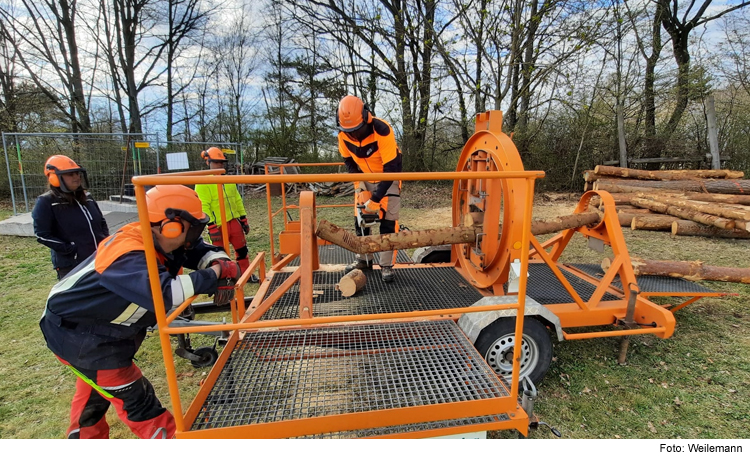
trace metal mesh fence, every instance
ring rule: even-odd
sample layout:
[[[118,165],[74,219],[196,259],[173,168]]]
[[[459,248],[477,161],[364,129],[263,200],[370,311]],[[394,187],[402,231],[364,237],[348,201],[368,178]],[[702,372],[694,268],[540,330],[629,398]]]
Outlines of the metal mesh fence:
[[[163,142],[154,134],[129,134],[20,133],[2,133],[5,170],[0,173],[0,196],[11,201],[14,213],[31,211],[37,197],[48,189],[48,183],[44,173],[44,163],[51,155],[60,154],[68,156],[87,171],[89,186],[88,190],[96,200],[133,201],[134,192],[131,182],[132,176],[150,174],[203,169],[205,165],[200,156],[201,151],[211,146],[223,148],[229,162],[228,173],[236,173],[242,166],[242,145],[236,143],[216,142]],[[181,158],[169,156],[181,153],[186,165],[181,164],[179,169],[173,169],[174,161]]]

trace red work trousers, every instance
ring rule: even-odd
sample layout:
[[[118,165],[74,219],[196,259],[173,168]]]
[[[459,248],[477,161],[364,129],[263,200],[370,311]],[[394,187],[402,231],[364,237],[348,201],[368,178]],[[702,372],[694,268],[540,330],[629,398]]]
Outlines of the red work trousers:
[[[236,260],[242,272],[244,272],[249,266],[248,252],[246,239],[240,220],[235,218],[226,222],[229,227],[228,236],[229,242],[235,250]],[[212,244],[219,247],[224,248],[223,237],[222,240],[212,241]],[[222,232],[223,226],[219,226],[219,232]]]
[[[67,434],[68,439],[78,439],[109,438],[109,426],[106,420],[106,414],[110,404],[114,406],[119,417],[137,437],[144,439],[172,439],[175,433],[175,423],[172,414],[162,406],[155,394],[153,387],[134,363],[128,367],[110,370],[90,370],[76,369],[112,397],[106,397],[91,385],[79,377],[76,383],[76,392],[72,402],[70,424]],[[59,359],[65,364],[70,366],[66,361]]]

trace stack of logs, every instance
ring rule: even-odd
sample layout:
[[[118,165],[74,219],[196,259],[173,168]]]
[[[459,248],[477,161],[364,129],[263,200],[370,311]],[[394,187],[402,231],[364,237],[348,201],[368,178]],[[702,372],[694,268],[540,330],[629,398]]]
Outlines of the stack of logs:
[[[651,171],[604,166],[597,166],[595,170],[583,172],[587,189],[608,191],[614,199],[621,225],[637,230],[671,231],[672,236],[696,236],[750,239],[750,180],[743,180],[744,173],[730,170],[673,170]],[[602,201],[596,196],[592,203],[597,209],[603,209]]]

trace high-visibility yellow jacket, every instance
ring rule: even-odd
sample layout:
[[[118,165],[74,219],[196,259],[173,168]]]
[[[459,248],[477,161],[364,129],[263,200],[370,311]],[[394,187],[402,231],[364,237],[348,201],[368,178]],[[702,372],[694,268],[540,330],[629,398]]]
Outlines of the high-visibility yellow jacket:
[[[195,190],[199,197],[202,203],[202,209],[210,218],[210,222],[221,226],[221,219],[219,203],[218,189],[217,185],[196,185]],[[224,184],[223,186],[226,215],[227,221],[247,215],[241,196],[238,191],[236,184]]]

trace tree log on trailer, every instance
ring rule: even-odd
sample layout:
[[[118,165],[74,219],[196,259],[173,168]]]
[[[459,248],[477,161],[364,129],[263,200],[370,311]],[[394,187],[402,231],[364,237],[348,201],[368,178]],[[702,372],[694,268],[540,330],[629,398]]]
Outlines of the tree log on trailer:
[[[431,229],[420,231],[411,231],[407,230],[391,234],[364,236],[358,237],[353,232],[335,225],[325,220],[321,220],[318,225],[316,236],[356,253],[365,254],[385,251],[402,250],[426,246],[433,246],[449,244],[472,243],[476,241],[476,235],[482,231],[481,225],[466,227],[454,227],[439,229]]]
[[[705,265],[702,261],[661,261],[647,260],[636,257],[631,257],[631,262],[635,275],[650,275],[683,278],[692,281],[699,281],[703,280],[729,282],[750,284],[750,268],[740,268],[722,267]],[[605,258],[602,263],[602,269],[606,272],[611,264],[610,258]]]
[[[686,220],[677,220],[672,223],[671,230],[672,237],[679,236],[695,236],[708,237],[723,238],[750,239],[750,232],[745,230],[733,229],[734,230],[721,229]]]
[[[534,236],[558,232],[568,229],[576,228],[589,225],[590,226],[597,224],[601,221],[601,213],[592,211],[589,211],[581,213],[577,213],[549,220],[534,220],[531,224],[531,232]]]
[[[482,226],[477,216],[464,221],[473,225],[415,231],[405,231],[389,234],[365,236],[359,237],[349,230],[331,223],[324,219],[319,222],[316,234],[319,238],[323,239],[354,253],[365,254],[386,251],[451,244],[474,243],[478,234],[482,232]],[[582,213],[578,213],[549,220],[536,220],[531,223],[531,235],[541,235],[584,226],[598,224],[601,220],[601,213],[591,211]]]
[[[631,178],[647,180],[684,180],[707,179],[740,179],[744,178],[744,172],[727,170],[661,170],[653,171],[616,167],[597,165],[594,170],[594,174],[598,176],[607,176],[614,177]]]

